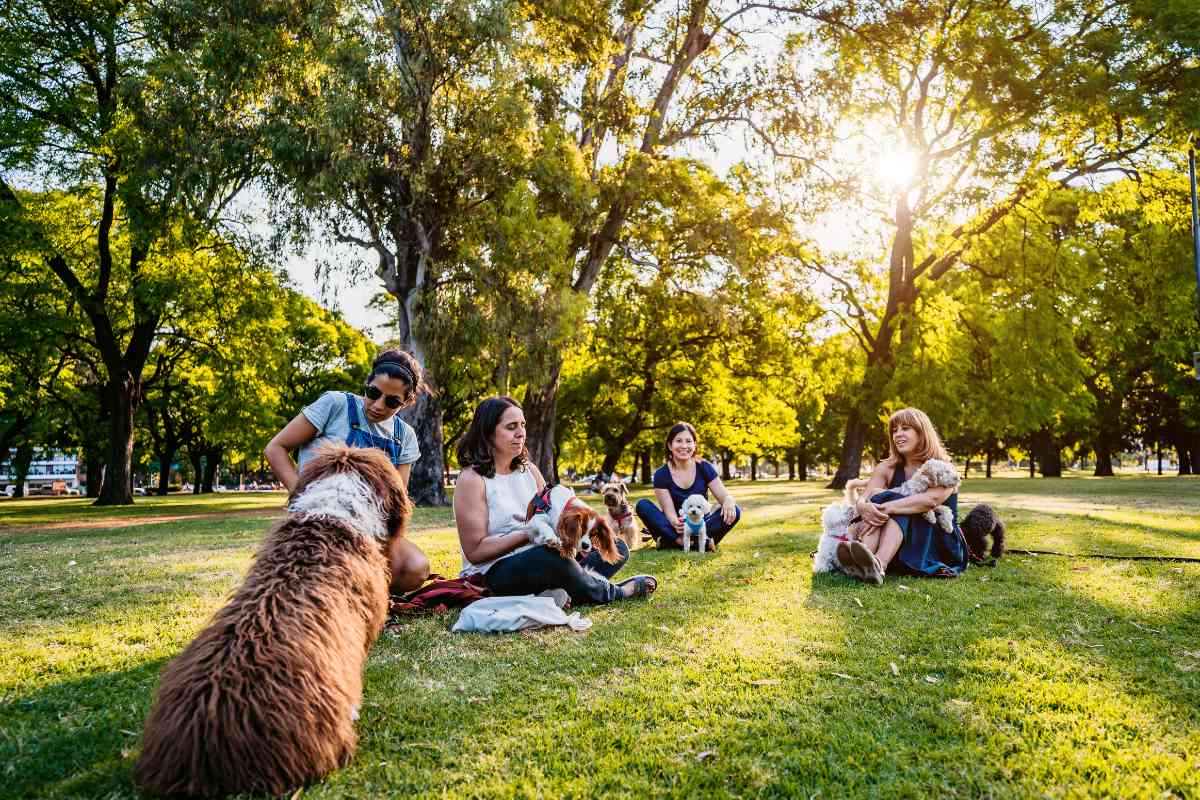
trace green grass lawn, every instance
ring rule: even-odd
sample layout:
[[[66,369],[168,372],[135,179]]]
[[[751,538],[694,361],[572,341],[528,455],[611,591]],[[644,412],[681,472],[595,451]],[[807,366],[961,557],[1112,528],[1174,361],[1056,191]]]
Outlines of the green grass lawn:
[[[583,611],[595,624],[583,635],[559,630],[493,637],[449,633],[455,614],[407,621],[383,634],[368,660],[359,752],[350,767],[303,791],[302,798],[417,797],[1142,797],[1200,798],[1200,564],[1009,556],[995,569],[973,568],[955,582],[891,579],[880,589],[810,572],[820,507],[835,496],[817,483],[764,482],[731,486],[746,515],[715,557],[638,550],[625,573],[653,572],[662,583],[654,598]],[[283,495],[144,498],[131,509],[95,510],[79,499],[0,502],[0,797],[132,797],[131,766],[158,672],[188,641],[240,580]],[[1112,479],[972,479],[963,487],[963,509],[983,500],[996,506],[1009,524],[1011,546],[1062,551],[1200,557],[1200,479],[1121,477]],[[443,574],[458,570],[458,549],[448,510],[421,510],[412,534]]]

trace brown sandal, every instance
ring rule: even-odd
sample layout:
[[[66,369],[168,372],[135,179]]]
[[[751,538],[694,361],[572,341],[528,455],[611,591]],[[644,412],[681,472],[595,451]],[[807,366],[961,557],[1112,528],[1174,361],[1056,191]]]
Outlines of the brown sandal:
[[[617,586],[622,589],[627,585],[631,583],[635,586],[632,593],[628,595],[621,594],[623,599],[642,598],[648,598],[658,587],[657,579],[649,575],[638,575],[621,582]]]

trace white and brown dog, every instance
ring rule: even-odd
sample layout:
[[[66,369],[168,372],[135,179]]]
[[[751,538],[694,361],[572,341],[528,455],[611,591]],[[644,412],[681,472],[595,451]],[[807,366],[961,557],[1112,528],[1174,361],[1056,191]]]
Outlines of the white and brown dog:
[[[603,486],[601,490],[608,520],[620,538],[624,540],[631,552],[641,543],[634,517],[633,511],[628,501],[628,489],[622,481],[611,481]]]
[[[217,796],[244,793],[279,795],[293,790],[347,764],[358,744],[354,724],[362,697],[363,671],[369,650],[384,625],[389,608],[389,543],[404,535],[411,511],[405,486],[389,459],[380,450],[335,445],[324,448],[306,465],[290,498],[287,517],[275,526],[260,547],[242,586],[196,637],[163,671],[155,702],[145,724],[141,753],[134,769],[134,781],[145,792],[157,795]]]
[[[568,558],[589,554],[594,547],[606,563],[615,563],[621,556],[616,544],[617,538],[608,520],[577,497],[568,486],[543,487],[528,503],[524,527],[533,532],[533,544],[547,546]]]

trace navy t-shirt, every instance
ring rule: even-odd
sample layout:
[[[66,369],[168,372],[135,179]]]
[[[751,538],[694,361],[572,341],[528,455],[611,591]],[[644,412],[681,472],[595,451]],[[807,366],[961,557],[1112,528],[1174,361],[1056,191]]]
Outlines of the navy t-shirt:
[[[676,514],[688,496],[699,493],[708,499],[708,485],[719,477],[715,468],[709,461],[699,460],[696,464],[696,474],[694,482],[690,487],[682,488],[677,485],[672,478],[668,464],[664,464],[653,473],[653,488],[658,489],[665,489],[669,492],[673,502]]]

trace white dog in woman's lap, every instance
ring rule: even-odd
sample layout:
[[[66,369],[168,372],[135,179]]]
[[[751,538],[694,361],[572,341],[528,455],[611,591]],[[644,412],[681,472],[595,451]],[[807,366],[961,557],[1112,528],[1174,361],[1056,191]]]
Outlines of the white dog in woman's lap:
[[[704,553],[708,545],[708,535],[705,517],[710,512],[710,504],[702,494],[692,494],[686,498],[680,509],[684,524],[682,543],[684,554],[690,553],[691,540],[694,535],[698,540],[698,552]]]

